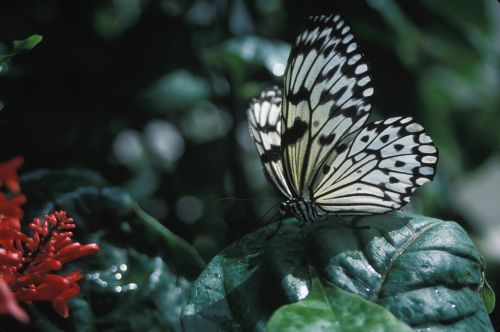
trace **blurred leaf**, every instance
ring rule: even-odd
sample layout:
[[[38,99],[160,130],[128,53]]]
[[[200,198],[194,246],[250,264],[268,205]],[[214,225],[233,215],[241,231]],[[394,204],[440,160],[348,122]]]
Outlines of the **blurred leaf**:
[[[361,297],[345,291],[333,285],[324,282],[317,276],[312,274],[312,288],[307,298],[302,301],[292,304],[283,306],[274,313],[269,322],[267,328],[268,332],[289,331],[287,332],[325,331],[360,332],[364,331],[411,332],[411,328],[397,319],[388,311],[382,307]]]
[[[164,76],[154,83],[147,90],[143,95],[143,96],[150,104],[156,110],[164,112],[170,110],[184,108],[192,106],[202,99],[206,99],[210,92],[210,88],[208,84],[203,78],[196,76],[185,70],[176,70]]]
[[[17,53],[29,51],[35,47],[37,45],[43,40],[43,36],[36,34],[34,34],[23,40],[15,40],[13,43],[12,53]]]
[[[497,92],[500,88],[500,55],[498,46],[498,19],[500,12],[498,5],[486,0],[480,0],[473,3],[466,0],[436,2],[425,0],[418,1],[413,4],[418,10],[429,12],[429,19],[423,20],[418,19],[411,13],[405,14],[401,3],[391,0],[368,0],[369,4],[382,16],[389,30],[384,36],[384,41],[389,40],[392,48],[396,49],[401,62],[411,71],[418,88],[418,94],[415,100],[426,127],[440,149],[441,164],[447,175],[445,180],[449,181],[462,176],[471,167],[475,167],[497,152],[500,141],[499,131],[495,129],[500,117],[497,111],[500,105],[500,100]]]
[[[187,21],[195,25],[204,26],[208,26],[213,23],[216,18],[217,10],[215,4],[208,1],[202,1],[197,1],[192,4],[191,8],[187,11],[186,16]]]
[[[244,1],[242,0],[231,0],[232,7],[231,12],[229,15],[229,26],[232,33],[236,35],[247,34],[254,32],[255,28],[250,14]]]
[[[493,312],[496,302],[496,298],[495,294],[493,290],[487,281],[486,278],[483,272],[483,278],[484,284],[482,288],[481,289],[481,296],[488,312],[489,313]]]
[[[122,35],[126,30],[132,26],[139,20],[142,10],[141,8],[142,0],[115,0],[111,1],[103,1],[101,5],[94,11],[93,22],[94,29],[102,36],[106,38],[113,39]]]
[[[180,314],[191,287],[190,279],[198,275],[205,264],[192,246],[171,232],[156,220],[142,211],[126,192],[116,187],[110,187],[98,174],[80,170],[40,171],[23,176],[21,185],[28,198],[25,208],[29,216],[39,216],[54,210],[65,210],[76,222],[75,236],[80,243],[98,243],[101,249],[97,255],[79,260],[68,267],[73,271],[76,267],[88,275],[81,285],[82,293],[77,299],[70,301],[70,319],[62,319],[45,303],[29,305],[32,324],[22,327],[18,322],[10,325],[0,321],[3,331],[146,331],[180,331]]]
[[[367,0],[368,4],[378,11],[383,18],[390,29],[392,34],[388,34],[385,32],[381,40],[389,40],[397,52],[403,62],[410,67],[415,67],[419,62],[420,53],[419,48],[422,42],[422,36],[417,28],[405,15],[397,3],[391,0]]]
[[[17,54],[22,52],[26,52],[31,50],[43,40],[43,36],[35,34],[21,40],[14,40],[12,48],[10,52],[6,54],[0,54],[0,65],[8,61]]]
[[[397,213],[358,218],[353,221],[351,227],[337,219],[300,228],[297,221],[291,219],[285,220],[276,235],[269,237],[276,229],[276,223],[262,228],[230,246],[213,259],[193,286],[189,302],[184,309],[183,326],[187,332],[217,326],[223,331],[238,331],[242,330],[263,331],[273,312],[284,305],[304,300],[312,288],[308,265],[313,266],[325,280],[340,288],[383,306],[398,318],[418,331],[430,328],[435,331],[493,330],[479,291],[482,284],[483,260],[462,228],[456,223],[418,216],[410,216]]]
[[[490,28],[485,7],[480,3],[484,3],[484,1],[480,0],[473,2],[466,0],[444,0],[440,1],[424,0],[419,1],[430,10],[442,17],[445,18],[455,25],[458,29],[481,29],[484,33]]]
[[[27,214],[36,217],[55,210],[62,209],[74,218],[80,230],[87,232],[97,232],[102,235],[104,231],[99,223],[91,218],[95,215],[99,219],[111,213],[111,220],[115,220],[119,224],[106,223],[107,232],[116,232],[125,238],[130,236],[129,232],[137,232],[129,243],[156,242],[156,247],[152,252],[157,253],[168,254],[167,261],[173,261],[177,269],[192,277],[197,276],[204,266],[204,262],[192,247],[182,239],[171,232],[160,223],[142,211],[127,193],[119,188],[110,186],[97,174],[90,171],[80,170],[65,170],[61,171],[38,171],[25,175],[22,179],[22,189],[29,199],[25,207]],[[128,231],[122,227],[131,227]]]
[[[208,51],[205,55],[205,60],[210,64],[223,64],[236,81],[243,81],[246,76],[257,68],[265,67],[271,73],[276,76],[282,75],[286,66],[291,47],[289,44],[281,41],[270,40],[255,36],[242,36],[227,40],[220,45]]]

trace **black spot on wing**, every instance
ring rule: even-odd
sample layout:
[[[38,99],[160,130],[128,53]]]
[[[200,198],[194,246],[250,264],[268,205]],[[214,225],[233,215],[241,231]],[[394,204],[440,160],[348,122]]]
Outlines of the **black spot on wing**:
[[[400,144],[394,144],[394,149],[397,151],[401,151],[404,147],[404,145]]]
[[[333,133],[329,135],[321,135],[319,138],[318,143],[322,145],[329,145],[334,141],[336,136],[335,133]]]
[[[282,136],[282,143],[283,147],[285,147],[294,144],[306,133],[308,128],[308,124],[299,117],[296,117],[292,126],[285,131]]]
[[[358,107],[354,106],[350,106],[342,111],[342,114],[347,117],[350,118],[355,118],[359,115],[359,111]]]
[[[276,132],[276,125],[273,125],[269,123],[267,123],[263,126],[260,126],[259,129],[261,132],[266,134],[272,132]]]
[[[271,145],[271,147],[269,150],[263,151],[265,152],[261,155],[261,159],[263,163],[275,162],[276,161],[280,160],[281,156],[281,150],[280,146],[275,145]]]
[[[335,152],[338,154],[341,154],[343,152],[347,149],[347,144],[344,143],[339,145],[335,148]]]
[[[377,127],[377,124],[374,122],[369,123],[368,126],[367,124],[365,128],[367,131],[371,131]]]

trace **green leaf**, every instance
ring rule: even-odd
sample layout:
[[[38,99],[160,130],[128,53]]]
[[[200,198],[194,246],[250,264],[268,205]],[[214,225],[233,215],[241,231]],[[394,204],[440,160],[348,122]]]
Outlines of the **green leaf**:
[[[323,331],[361,332],[365,331],[406,332],[413,331],[410,327],[398,320],[388,311],[382,307],[361,297],[345,291],[322,280],[312,272],[312,288],[307,298],[296,303],[282,306],[274,313],[269,322],[267,328],[269,332],[287,331],[292,332]]]
[[[481,296],[488,312],[488,313],[492,313],[495,307],[496,298],[495,294],[493,290],[487,281],[486,278],[483,272],[483,279],[484,283],[482,288],[481,286]]]
[[[202,77],[196,76],[185,70],[177,70],[163,76],[151,85],[143,94],[143,98],[148,102],[151,107],[159,112],[164,112],[176,109],[182,109],[190,107],[194,105],[198,102],[208,97],[210,90],[208,83]]]
[[[43,40],[43,36],[36,34],[34,34],[22,40],[15,40],[13,43],[12,52],[17,53],[29,51],[33,49],[36,46]]]
[[[395,213],[356,218],[349,226],[340,219],[332,218],[328,221],[302,227],[293,219],[285,220],[278,232],[274,235],[277,225],[273,224],[257,230],[230,246],[213,259],[193,286],[190,300],[184,309],[183,326],[185,331],[193,331],[216,326],[223,331],[264,331],[268,321],[274,311],[284,305],[305,299],[311,288],[310,266],[314,267],[324,280],[344,290],[362,297],[386,308],[396,317],[418,331],[464,331],[469,330],[494,331],[480,294],[484,261],[463,229],[457,223],[418,216]]]
[[[8,61],[17,54],[22,52],[26,52],[31,50],[43,40],[43,36],[35,34],[21,40],[14,40],[12,48],[10,52],[6,54],[0,54],[0,65]]]
[[[97,255],[82,258],[64,267],[69,271],[80,269],[87,277],[80,282],[81,294],[70,301],[70,317],[65,319],[57,315],[48,302],[37,302],[27,307],[32,323],[25,325],[0,318],[0,330],[8,331],[180,331],[180,312],[187,300],[193,278],[199,275],[205,264],[192,246],[171,232],[156,220],[142,211],[126,192],[119,188],[111,186],[97,174],[82,170],[44,171],[32,172],[22,177],[21,186],[28,199],[25,209],[27,219],[57,210],[64,210],[74,219],[77,226],[75,233],[76,240],[81,243],[98,243],[101,249]]]

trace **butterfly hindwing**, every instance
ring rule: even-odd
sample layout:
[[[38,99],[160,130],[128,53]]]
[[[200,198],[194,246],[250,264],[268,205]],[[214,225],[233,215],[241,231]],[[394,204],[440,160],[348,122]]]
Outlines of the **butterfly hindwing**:
[[[283,107],[283,122],[285,127],[282,134],[282,147],[284,172],[291,189],[299,196],[305,195],[312,176],[331,150],[336,147],[344,137],[360,128],[369,116],[371,105],[369,100],[373,92],[367,64],[365,63],[349,26],[338,16],[321,16],[311,17],[305,30],[298,38],[291,52],[285,74],[285,83]]]
[[[281,143],[281,118],[282,96],[281,90],[276,87],[272,87],[263,91],[259,97],[253,100],[248,111],[248,115],[250,124],[250,131],[256,145],[266,176],[284,197],[291,197],[290,189],[288,187],[283,173]]]
[[[438,158],[437,151],[430,137],[424,133],[424,128],[410,118],[395,117],[370,124],[358,132],[347,137],[339,144],[342,148],[327,158],[321,167],[322,174],[316,178],[313,188],[315,203],[325,210],[340,214],[363,214],[382,213],[397,209],[409,202],[411,194],[420,186],[433,178]]]

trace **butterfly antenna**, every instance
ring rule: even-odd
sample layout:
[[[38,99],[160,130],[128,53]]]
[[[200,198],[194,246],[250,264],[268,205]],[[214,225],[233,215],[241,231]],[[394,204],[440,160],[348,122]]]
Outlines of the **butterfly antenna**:
[[[272,216],[269,221],[265,222],[264,221],[267,215],[269,215],[270,212],[277,207],[280,203],[276,203],[278,204],[275,204],[268,209],[261,218],[259,218],[258,222],[259,226],[261,224],[267,225],[266,224],[272,223],[271,222],[276,216],[277,215]]]
[[[251,199],[243,198],[230,197],[226,198],[221,198],[217,200],[222,201],[245,201],[259,203],[278,203],[278,201],[274,200],[265,200]]]
[[[275,230],[274,230],[272,234],[268,235],[266,238],[266,240],[269,240],[275,236],[280,229],[282,224],[283,218],[283,217],[280,213],[279,218],[279,220],[278,225]]]

